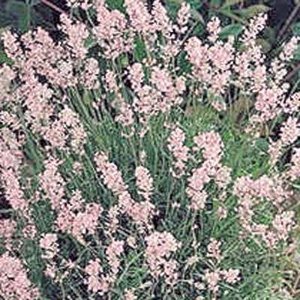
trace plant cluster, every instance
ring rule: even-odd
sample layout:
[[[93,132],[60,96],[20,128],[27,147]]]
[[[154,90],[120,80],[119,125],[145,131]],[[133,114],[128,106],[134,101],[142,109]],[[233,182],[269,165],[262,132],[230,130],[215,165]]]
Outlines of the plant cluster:
[[[216,16],[207,23],[205,37],[191,35],[194,23],[190,21],[190,5],[183,1],[175,19],[170,18],[164,5],[157,0],[149,10],[143,0],[126,0],[121,10],[108,7],[104,1],[70,1],[68,5],[81,7],[89,17],[85,24],[73,16],[61,15],[59,40],[40,27],[20,35],[8,31],[1,37],[10,63],[0,66],[0,166],[1,198],[0,221],[0,296],[4,299],[30,300],[35,299],[195,299],[241,299],[245,300],[288,299],[297,296],[297,288],[290,285],[296,271],[287,272],[283,259],[292,255],[297,247],[297,194],[300,172],[299,122],[300,94],[286,79],[299,40],[295,36],[285,43],[276,58],[270,60],[256,41],[266,25],[267,16],[259,13],[239,35],[222,38],[221,22]],[[247,103],[247,110],[236,124],[235,108],[240,102]]]

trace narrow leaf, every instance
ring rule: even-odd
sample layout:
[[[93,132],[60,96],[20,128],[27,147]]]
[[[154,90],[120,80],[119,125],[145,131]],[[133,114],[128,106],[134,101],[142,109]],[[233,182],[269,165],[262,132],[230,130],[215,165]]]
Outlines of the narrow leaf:
[[[296,22],[298,23],[295,23],[292,27],[293,34],[296,36],[300,36],[300,22]]]
[[[225,8],[236,5],[237,4],[243,3],[245,1],[243,0],[226,0],[223,6],[221,7],[224,8]]]
[[[240,24],[231,24],[229,25],[224,27],[220,33],[220,38],[223,39],[228,38],[226,37],[232,36],[237,37],[243,30],[243,26]]]
[[[258,5],[253,5],[247,8],[234,11],[238,14],[246,18],[251,18],[259,14],[260,13],[265,13],[269,11],[270,9],[270,7],[260,4],[256,4]]]

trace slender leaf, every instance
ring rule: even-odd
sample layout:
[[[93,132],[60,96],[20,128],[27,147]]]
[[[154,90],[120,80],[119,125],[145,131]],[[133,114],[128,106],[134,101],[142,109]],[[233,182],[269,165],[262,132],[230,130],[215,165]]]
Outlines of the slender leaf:
[[[225,8],[236,5],[237,4],[243,3],[245,1],[243,0],[226,0],[223,6],[221,7],[224,8]]]
[[[292,27],[293,34],[296,36],[300,36],[300,22],[296,22],[298,23],[295,23]]]
[[[229,25],[224,27],[220,33],[220,38],[224,39],[230,36],[232,36],[237,37],[243,30],[243,26],[240,24],[231,24]]]
[[[271,8],[267,6],[262,4],[256,4],[258,5],[253,5],[244,9],[240,9],[235,11],[235,12],[243,17],[247,18],[251,18],[259,14],[260,13],[265,13],[269,11],[270,9]]]

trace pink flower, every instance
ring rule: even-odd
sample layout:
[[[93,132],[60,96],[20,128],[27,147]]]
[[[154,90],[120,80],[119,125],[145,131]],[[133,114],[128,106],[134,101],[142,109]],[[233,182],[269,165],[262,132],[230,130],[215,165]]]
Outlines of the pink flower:
[[[224,146],[220,136],[216,133],[214,131],[202,133],[194,137],[194,143],[196,144],[195,149],[195,150],[199,150],[203,149],[203,155],[204,159],[211,161],[214,165],[218,164],[221,158],[222,154],[222,150]]]
[[[192,175],[188,179],[188,186],[186,190],[188,197],[191,198],[191,208],[194,210],[199,210],[204,209],[206,200],[208,196],[206,191],[204,189],[206,184],[207,184],[213,179],[215,180],[220,189],[225,188],[230,181],[230,168],[222,166],[220,162],[223,154],[223,143],[220,137],[217,133],[213,132],[206,132],[197,135],[194,139],[194,142],[196,145],[193,150],[196,151],[203,150],[203,156],[204,160],[203,165],[193,170]]]
[[[90,58],[85,61],[83,74],[81,76],[80,83],[84,85],[87,89],[98,89],[99,87],[99,82],[98,77],[100,72],[98,62],[97,60],[93,58]]]
[[[134,124],[134,114],[131,106],[124,101],[123,103],[123,100],[120,104],[119,111],[119,113],[115,120],[120,123],[124,126],[130,126]]]
[[[124,242],[122,241],[113,240],[107,248],[106,251],[107,258],[112,272],[115,276],[117,274],[120,266],[120,255],[123,253],[124,249]]]
[[[114,194],[119,195],[123,192],[126,191],[127,187],[124,182],[122,176],[121,172],[120,172],[115,164],[111,163],[108,161],[108,157],[103,153],[98,153],[95,157],[96,167],[97,165],[97,171],[101,172],[102,174],[102,178],[105,184]]]
[[[149,172],[146,168],[142,166],[138,166],[135,171],[136,183],[138,190],[138,192],[144,199],[149,201],[153,191],[153,180]]]
[[[221,244],[221,242],[216,240],[212,238],[210,241],[210,242],[207,247],[208,252],[207,257],[215,259],[217,262],[218,263],[220,262],[222,257],[220,248]]]
[[[289,171],[288,169],[288,176],[290,176],[292,180],[294,180],[300,177],[300,150],[299,148],[295,148],[292,156],[291,163],[291,167]]]
[[[248,46],[253,46],[255,42],[257,36],[265,27],[265,26],[267,19],[267,15],[260,14],[250,20],[250,23],[248,27],[244,32],[243,36],[242,37],[242,41]]]
[[[88,277],[85,281],[85,282],[88,286],[88,290],[92,292],[93,293],[98,293],[102,295],[107,292],[108,292],[110,284],[107,278],[103,277],[100,273],[102,273],[102,268],[100,264],[100,260],[98,259],[94,259],[96,260],[90,260],[86,267],[85,268],[85,272],[87,273]]]
[[[91,235],[95,234],[98,224],[98,220],[101,213],[102,209],[100,205],[95,203],[91,203],[85,204],[81,196],[80,192],[76,191],[68,203],[62,203],[56,220],[57,227],[64,232],[71,234],[80,242],[84,243],[84,235]]]
[[[279,56],[279,58],[283,61],[290,61],[293,57],[298,46],[299,42],[299,37],[293,36],[284,46],[282,51]]]
[[[279,240],[287,240],[288,237],[290,232],[294,226],[295,224],[293,218],[294,220],[294,215],[295,215],[293,211],[286,211],[276,215],[272,223],[273,230],[274,230]]]
[[[276,142],[270,142],[268,152],[270,156],[270,159],[271,165],[275,165],[276,163],[280,157],[282,153],[282,142],[283,141],[279,140]]]
[[[217,215],[220,220],[221,220],[227,217],[228,213],[227,209],[223,207],[219,207],[217,210]]]
[[[148,223],[150,219],[153,214],[154,209],[154,205],[147,200],[143,202],[139,203],[134,201],[131,196],[127,189],[127,185],[124,183],[122,175],[115,164],[109,162],[107,156],[103,153],[98,153],[95,157],[95,161],[97,166],[97,170],[102,173],[102,178],[105,184],[113,193],[118,199],[118,209],[125,213],[129,216],[140,226],[149,225]],[[150,178],[147,178],[147,187],[143,180],[138,182],[138,183],[143,190],[145,188],[149,190],[143,192],[149,194],[150,190],[151,182]]]
[[[138,299],[137,296],[134,295],[134,291],[128,290],[126,290],[124,296],[124,300],[136,300]]]
[[[151,33],[152,27],[151,21],[151,16],[148,11],[147,8],[142,0],[125,0],[125,4],[127,12],[129,16],[131,25],[133,29],[139,33],[145,34],[149,33],[149,30]]]
[[[9,31],[6,31],[3,35],[2,39],[4,43],[5,50],[8,55],[8,57],[16,61],[21,60],[22,56],[22,52],[21,47],[18,41],[17,40],[17,35]]]
[[[218,36],[221,30],[220,24],[220,20],[216,17],[213,17],[207,25],[207,29],[210,35],[208,39],[213,43],[218,39]]]
[[[39,298],[39,293],[37,289],[32,284],[28,278],[26,271],[19,259],[9,255],[6,251],[5,253],[0,256],[0,271],[1,269],[0,278],[0,287],[1,295],[6,299],[10,299],[31,300]]]
[[[169,35],[172,31],[172,24],[168,16],[167,11],[165,7],[161,2],[160,0],[155,0],[153,4],[153,7],[151,13],[152,13],[153,27],[152,31],[153,30],[159,31],[163,33],[166,38],[169,38]]]
[[[227,283],[232,284],[233,284],[240,280],[239,276],[240,272],[239,270],[235,269],[230,269],[226,270],[222,270],[221,272],[222,276]]]
[[[98,25],[93,28],[93,32],[96,37],[99,44],[103,49],[106,57],[113,59],[117,57],[121,54],[127,52],[131,50],[133,46],[133,39],[132,34],[129,29],[125,16],[117,10],[110,11],[107,8],[104,0],[100,0],[96,2],[96,6]]]
[[[165,266],[165,273],[163,270],[163,274],[170,278],[171,274],[174,274],[175,270],[172,262],[172,268],[168,260],[172,252],[176,252],[181,246],[171,234],[167,232],[153,232],[152,234],[145,238],[147,246],[145,251],[146,259],[148,265],[150,269],[152,276],[157,277],[161,275],[161,266]]]
[[[295,142],[300,135],[300,125],[298,119],[296,118],[289,117],[287,121],[283,123],[282,127],[281,128],[281,133],[280,137],[283,144],[285,146],[289,145]]]
[[[204,278],[208,285],[209,290],[210,290],[215,293],[219,290],[219,286],[218,284],[221,279],[221,275],[219,270],[213,271],[212,272],[207,270],[206,269]]]
[[[144,76],[143,65],[139,63],[135,63],[129,67],[128,77],[131,82],[133,90],[137,93],[140,91],[144,80]]]
[[[15,221],[14,220],[6,219],[0,219],[0,236],[5,239],[11,239],[16,229],[16,225],[17,225]]]
[[[54,258],[54,257],[58,252],[57,235],[55,234],[47,233],[49,234],[45,234],[40,240],[40,246],[44,251],[45,249],[45,254],[43,257],[50,260]]]
[[[176,127],[171,133],[168,139],[168,148],[175,160],[174,166],[174,170],[172,172],[175,177],[179,178],[184,174],[187,162],[189,157],[188,155],[189,149],[188,147],[184,145],[185,137],[185,135],[183,131],[178,127]]]
[[[289,197],[289,192],[282,187],[282,181],[278,178],[270,178],[265,175],[255,180],[253,180],[248,177],[239,178],[236,182],[234,188],[234,194],[238,196],[239,202],[238,212],[241,224],[244,229],[248,233],[260,236],[266,243],[270,247],[275,247],[280,240],[286,240],[288,233],[292,227],[292,215],[286,212],[281,215],[276,214],[274,220],[273,219],[274,224],[268,228],[268,226],[261,224],[257,224],[253,219],[255,207],[259,204],[259,199],[264,199],[270,201],[278,211],[282,210],[280,206],[283,201]]]
[[[213,45],[206,44],[195,37],[191,37],[188,41],[185,48],[188,54],[188,57],[193,66],[193,75],[200,83],[202,87],[217,96],[224,94],[229,82],[231,75],[230,69],[233,63],[234,55],[233,42],[232,37],[225,43],[217,40],[220,29],[219,26],[219,20],[215,18],[208,24],[208,31],[211,33],[209,38]],[[217,109],[221,109],[225,104],[224,102],[220,103],[213,101],[213,105],[217,107]],[[220,97],[218,101],[221,101]]]
[[[191,15],[190,6],[188,3],[184,2],[182,2],[181,6],[177,14],[177,21],[179,28],[181,34],[183,34],[187,31],[188,27],[188,22]]]
[[[67,43],[71,50],[73,55],[77,58],[82,60],[86,57],[87,51],[87,49],[84,44],[89,35],[89,34],[86,27],[83,23],[77,22],[78,21],[75,22],[70,19],[64,14],[60,15],[62,25],[61,26],[62,31],[68,36],[67,41]]]
[[[60,206],[62,202],[62,199],[64,195],[64,184],[65,184],[63,179],[59,172],[58,167],[60,163],[57,159],[56,159],[52,157],[45,162],[45,171],[41,174],[40,178],[41,186],[46,196],[50,202],[53,209],[59,209]]]

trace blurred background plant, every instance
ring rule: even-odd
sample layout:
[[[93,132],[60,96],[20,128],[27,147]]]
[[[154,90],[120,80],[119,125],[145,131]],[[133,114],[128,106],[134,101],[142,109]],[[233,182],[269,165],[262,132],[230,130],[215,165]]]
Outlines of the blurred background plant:
[[[32,28],[39,26],[45,27],[49,30],[54,29],[57,21],[59,11],[55,11],[55,7],[50,7],[52,2],[55,6],[55,1],[29,0],[5,0],[0,2],[0,27],[2,28],[11,27],[20,32],[25,32]],[[50,6],[46,4],[49,2]]]

